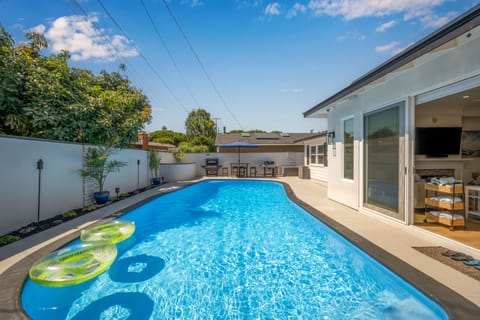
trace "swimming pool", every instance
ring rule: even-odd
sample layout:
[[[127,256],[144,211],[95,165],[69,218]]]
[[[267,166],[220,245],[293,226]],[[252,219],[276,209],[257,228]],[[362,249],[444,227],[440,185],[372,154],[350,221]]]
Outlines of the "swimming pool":
[[[157,198],[133,210],[121,218],[135,221],[137,230],[134,237],[120,244],[118,258],[109,271],[83,284],[62,288],[46,288],[27,280],[22,293],[22,303],[26,312],[35,319],[127,319],[214,319],[390,319],[447,319],[445,312],[436,304],[414,288],[344,239],[287,198],[283,187],[280,183],[259,181],[209,180]]]

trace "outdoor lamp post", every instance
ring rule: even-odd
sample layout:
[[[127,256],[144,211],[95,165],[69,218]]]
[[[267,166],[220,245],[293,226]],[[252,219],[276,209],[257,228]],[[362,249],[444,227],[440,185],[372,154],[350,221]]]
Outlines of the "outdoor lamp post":
[[[115,190],[117,196],[117,200],[119,200],[119,196],[120,188],[118,187],[116,187]]]
[[[140,159],[137,159],[137,191],[139,188],[139,180],[140,164]]]
[[[40,158],[37,162],[37,170],[39,171],[38,186],[38,192],[37,211],[37,223],[39,223],[40,219],[40,203],[41,181],[41,171],[43,168],[43,160],[41,159]]]

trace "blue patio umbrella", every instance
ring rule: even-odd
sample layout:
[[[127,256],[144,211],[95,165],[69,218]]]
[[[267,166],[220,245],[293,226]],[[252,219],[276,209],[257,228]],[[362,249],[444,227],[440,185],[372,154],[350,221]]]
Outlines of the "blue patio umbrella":
[[[224,144],[222,144],[218,145],[223,148],[238,148],[238,163],[240,163],[240,149],[243,148],[256,148],[259,146],[256,144],[254,144],[242,141],[237,141]]]

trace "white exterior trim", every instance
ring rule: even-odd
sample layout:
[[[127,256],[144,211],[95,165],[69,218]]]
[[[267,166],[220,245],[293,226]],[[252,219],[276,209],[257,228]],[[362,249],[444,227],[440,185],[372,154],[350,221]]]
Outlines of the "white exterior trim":
[[[416,97],[416,104],[420,104],[424,103],[438,99],[470,89],[480,86],[480,74],[475,75],[475,76],[456,82],[443,86],[441,86],[436,89],[419,94]]]

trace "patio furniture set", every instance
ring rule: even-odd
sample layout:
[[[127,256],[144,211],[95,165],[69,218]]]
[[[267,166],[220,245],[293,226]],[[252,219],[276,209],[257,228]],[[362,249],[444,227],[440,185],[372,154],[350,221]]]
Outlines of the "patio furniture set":
[[[230,175],[240,177],[257,177],[257,166],[251,164],[247,162],[233,162],[228,166],[224,166],[219,164],[218,158],[207,158],[205,163],[206,164],[202,166],[205,170],[205,176],[218,176],[221,168],[221,176],[228,176]],[[278,167],[274,161],[265,161],[259,166],[263,167],[263,176],[276,176],[278,172]]]

